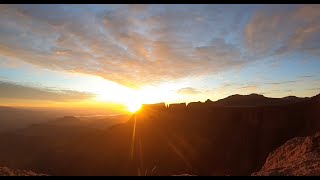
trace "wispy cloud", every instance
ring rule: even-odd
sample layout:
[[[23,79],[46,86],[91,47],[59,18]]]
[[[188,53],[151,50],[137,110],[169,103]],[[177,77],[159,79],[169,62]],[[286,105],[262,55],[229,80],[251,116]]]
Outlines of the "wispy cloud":
[[[221,87],[223,88],[228,87],[234,87],[239,85],[241,84],[235,83],[223,83]]]
[[[178,90],[179,95],[180,94],[183,94],[192,95],[201,93],[202,92],[194,88],[190,87],[185,87],[187,88],[182,88]]]
[[[91,98],[92,98],[96,95],[90,93],[74,91],[70,90],[60,90],[45,88],[36,87],[18,84],[10,82],[0,81],[0,98],[11,99],[20,99],[41,100],[45,100],[61,102],[70,101],[81,100],[85,100]]]
[[[266,83],[266,84],[275,85],[282,85],[287,84],[294,83],[298,82],[295,80],[291,80],[289,81],[275,82]]]
[[[314,52],[320,48],[318,41],[320,37],[320,20],[319,22],[320,15],[319,11],[320,7],[319,5],[279,5],[277,6],[273,6],[262,9],[256,13],[246,27],[245,32],[246,43],[249,50],[256,55],[263,57],[301,51],[306,51],[310,53]],[[273,11],[270,11],[271,7]]]
[[[306,90],[319,91],[320,89],[320,88],[310,88]]]
[[[237,89],[244,91],[249,91],[253,92],[256,91],[258,86],[256,85],[247,85],[245,86],[240,87]]]
[[[310,75],[303,75],[298,77],[303,79],[307,78],[312,78],[316,76]]]

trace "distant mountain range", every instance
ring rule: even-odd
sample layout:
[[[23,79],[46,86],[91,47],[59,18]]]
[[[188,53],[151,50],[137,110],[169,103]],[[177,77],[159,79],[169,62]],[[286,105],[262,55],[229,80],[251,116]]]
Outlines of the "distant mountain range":
[[[248,95],[233,95],[223,99],[213,102],[215,105],[224,106],[267,106],[282,105],[300,102],[309,99],[308,97],[304,98],[300,98],[295,96],[289,96],[281,98],[272,98],[266,97],[262,95],[256,94],[252,94]]]
[[[76,120],[75,116],[72,120],[72,116],[65,116],[71,114],[75,114],[80,110],[73,111],[61,109],[48,109],[28,108],[8,107],[4,106],[0,106],[0,132],[6,131],[10,131],[28,127],[33,124],[40,124],[50,122],[50,123],[61,120],[62,123],[67,124],[71,121]],[[123,116],[128,116],[124,114],[125,115],[114,115],[110,116],[106,115],[93,116],[93,115],[84,116],[80,116],[76,119],[81,119],[81,124],[90,124],[95,127],[100,128],[106,127],[114,123],[121,122]],[[72,124],[78,124],[76,122]],[[84,112],[80,114],[85,114]],[[100,123],[103,121],[105,123]]]
[[[48,119],[52,118],[56,118],[57,117],[53,114],[48,113],[40,111],[28,110],[30,109],[17,108],[2,106],[0,106],[0,132],[3,131],[8,131],[12,130],[26,127],[34,123],[39,123],[44,122]]]
[[[289,96],[281,98],[272,98],[257,94],[243,95],[235,94],[237,95],[232,95],[222,99],[216,101],[212,101],[209,99],[204,102],[191,102],[187,104],[186,103],[170,104],[169,103],[169,107],[176,109],[176,108],[180,109],[187,108],[195,108],[200,109],[216,107],[253,107],[270,106],[287,105],[289,104],[301,102],[309,99],[309,97],[304,97],[304,98],[293,96]],[[159,108],[162,109],[166,108],[165,103],[160,103],[156,104],[152,104],[144,105],[146,108],[150,107],[155,109]]]

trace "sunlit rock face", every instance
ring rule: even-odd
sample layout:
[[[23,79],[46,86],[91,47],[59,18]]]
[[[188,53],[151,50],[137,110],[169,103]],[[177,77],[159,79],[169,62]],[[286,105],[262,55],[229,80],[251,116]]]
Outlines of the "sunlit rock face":
[[[320,131],[314,135],[306,137],[297,137],[287,141],[285,144],[278,148],[268,156],[268,158],[260,171],[254,173],[251,175],[258,176],[303,176],[320,176]]]

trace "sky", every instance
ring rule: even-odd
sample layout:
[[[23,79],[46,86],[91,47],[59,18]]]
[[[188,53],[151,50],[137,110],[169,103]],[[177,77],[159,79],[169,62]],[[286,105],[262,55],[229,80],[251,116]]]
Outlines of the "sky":
[[[216,100],[235,94],[246,94],[257,93],[269,97],[283,97],[292,95],[302,97],[314,96],[320,92],[320,5],[225,5],[221,4],[199,5],[61,5],[46,4],[42,5],[4,5],[0,6],[0,105],[26,106],[103,106],[115,104],[150,103],[164,102],[169,103]]]

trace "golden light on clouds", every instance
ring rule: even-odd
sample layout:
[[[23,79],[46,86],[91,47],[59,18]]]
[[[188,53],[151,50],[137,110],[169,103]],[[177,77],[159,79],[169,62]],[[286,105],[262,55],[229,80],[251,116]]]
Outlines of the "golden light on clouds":
[[[65,104],[72,106],[94,106],[106,104],[120,104],[129,109],[136,109],[139,104],[192,102],[196,101],[215,100],[234,94],[262,93],[274,97],[293,95],[300,96],[311,96],[317,94],[320,81],[319,63],[320,15],[320,5],[262,5],[230,6],[231,11],[225,11],[226,5],[145,5],[137,7],[130,5],[61,5],[0,5],[0,105],[61,106]],[[221,21],[222,16],[225,20]]]

